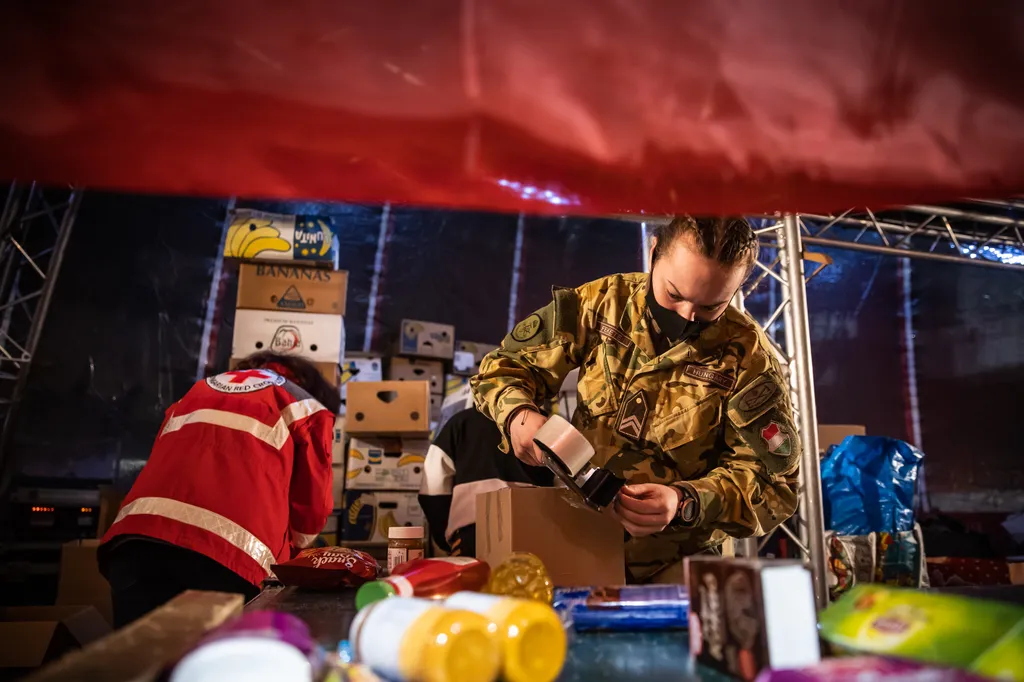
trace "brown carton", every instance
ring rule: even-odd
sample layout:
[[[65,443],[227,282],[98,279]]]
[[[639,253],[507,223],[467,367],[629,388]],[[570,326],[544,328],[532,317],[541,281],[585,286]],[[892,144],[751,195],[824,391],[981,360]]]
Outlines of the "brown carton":
[[[349,434],[358,435],[379,435],[424,436],[429,434],[430,401],[429,383],[424,381],[385,381],[381,382],[351,382],[347,384],[347,412],[346,427]]]
[[[690,605],[691,657],[701,664],[748,681],[754,680],[762,669],[782,670],[804,667],[819,663],[820,655],[814,594],[810,574],[800,561],[722,558],[699,556],[685,559]]]
[[[398,349],[398,355],[426,357],[451,360],[453,357],[455,328],[450,325],[406,319],[402,321]]]
[[[113,624],[111,596],[109,584],[99,571],[97,552],[101,541],[97,539],[86,539],[67,542],[62,546],[57,598],[56,603],[60,606],[76,606],[89,605],[94,607],[108,623]]]
[[[477,557],[488,562],[494,569],[512,553],[519,551],[532,553],[541,558],[555,586],[609,586],[625,584],[624,533],[621,524],[612,518],[571,504],[567,500],[568,492],[562,488],[511,487],[478,495],[476,500],[477,542]]]
[[[92,607],[87,605],[67,606],[7,607],[0,609],[0,668],[29,670],[56,659],[69,651],[79,648],[108,634],[112,626]]]
[[[485,356],[492,351],[497,349],[498,345],[479,342],[465,341],[458,341],[456,345],[456,350],[471,353],[473,356],[473,363],[478,366]]]
[[[281,310],[339,315],[345,315],[348,272],[291,264],[252,264],[241,264],[239,272],[237,307],[246,309]]]
[[[866,435],[866,428],[862,425],[818,425],[817,430],[819,456],[823,456],[828,450],[830,446],[839,444],[848,436],[862,436]]]
[[[445,384],[443,362],[436,360],[426,360],[410,358],[395,357],[391,359],[388,375],[388,380],[401,381],[426,381],[430,383],[430,393],[434,395],[443,395]]]

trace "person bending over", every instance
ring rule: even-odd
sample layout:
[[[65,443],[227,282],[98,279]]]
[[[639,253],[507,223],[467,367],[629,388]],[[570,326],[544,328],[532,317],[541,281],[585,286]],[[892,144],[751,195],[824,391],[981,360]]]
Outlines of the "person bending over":
[[[248,600],[256,596],[273,563],[285,561],[315,540],[332,508],[331,442],[335,416],[340,408],[340,396],[309,360],[263,351],[244,359],[236,369],[199,381],[167,412],[147,463],[122,504],[114,523],[104,536],[97,554],[101,571],[111,585],[115,627],[122,627],[186,590],[195,589],[240,593]]]

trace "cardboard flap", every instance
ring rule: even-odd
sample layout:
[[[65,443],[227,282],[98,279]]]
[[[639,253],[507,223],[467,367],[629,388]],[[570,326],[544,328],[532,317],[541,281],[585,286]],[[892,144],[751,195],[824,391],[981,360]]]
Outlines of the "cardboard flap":
[[[47,660],[47,652],[56,631],[60,624],[53,620],[41,620],[37,621],[0,622],[0,668],[32,668],[37,667]]]

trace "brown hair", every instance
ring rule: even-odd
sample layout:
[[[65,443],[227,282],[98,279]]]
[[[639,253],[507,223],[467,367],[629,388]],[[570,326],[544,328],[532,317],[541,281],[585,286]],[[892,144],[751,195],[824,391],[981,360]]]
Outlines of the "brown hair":
[[[758,240],[749,223],[742,216],[708,217],[694,218],[685,214],[674,217],[669,223],[659,226],[654,233],[657,239],[652,260],[656,261],[668,251],[671,245],[684,236],[690,240],[688,246],[698,254],[728,266],[743,264],[748,268],[748,272],[753,268],[759,252]]]
[[[261,351],[250,355],[239,362],[236,368],[240,370],[266,368],[274,370],[270,365],[277,365],[285,372],[278,372],[302,388],[325,407],[334,414],[338,414],[341,407],[341,401],[339,389],[328,382],[313,363],[301,357],[292,355],[284,355],[268,351]]]

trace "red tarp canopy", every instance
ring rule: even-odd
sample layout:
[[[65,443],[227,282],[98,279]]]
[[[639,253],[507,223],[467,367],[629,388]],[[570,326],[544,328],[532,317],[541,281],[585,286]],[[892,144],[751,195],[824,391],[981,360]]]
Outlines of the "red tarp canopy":
[[[559,213],[822,210],[974,195],[1004,195],[1024,189],[1024,89],[1019,84],[1024,58],[1024,2],[762,0],[431,0],[427,2],[128,0],[101,2],[7,2],[0,11],[0,176],[153,192],[399,202]]]

